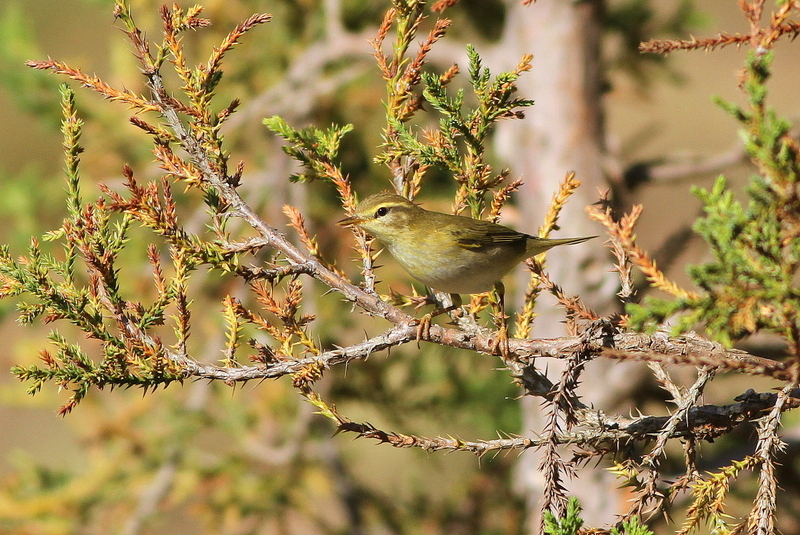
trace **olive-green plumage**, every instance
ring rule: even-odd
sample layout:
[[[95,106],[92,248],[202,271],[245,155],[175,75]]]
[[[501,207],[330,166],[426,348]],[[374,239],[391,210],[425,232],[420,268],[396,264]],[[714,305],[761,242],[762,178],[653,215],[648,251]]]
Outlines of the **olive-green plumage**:
[[[591,238],[544,239],[528,235],[491,222],[426,210],[400,196],[386,192],[370,196],[358,205],[353,215],[339,222],[343,225],[357,225],[380,241],[409,274],[427,286],[440,291],[456,294],[469,294],[489,291],[521,261],[558,245],[579,243]]]

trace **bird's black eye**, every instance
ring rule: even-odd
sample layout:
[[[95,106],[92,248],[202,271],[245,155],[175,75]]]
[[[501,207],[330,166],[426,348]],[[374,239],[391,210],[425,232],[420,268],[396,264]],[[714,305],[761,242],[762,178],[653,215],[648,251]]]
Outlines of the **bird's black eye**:
[[[377,217],[381,217],[386,215],[389,211],[388,207],[383,206],[383,207],[378,208],[375,213],[376,218]]]

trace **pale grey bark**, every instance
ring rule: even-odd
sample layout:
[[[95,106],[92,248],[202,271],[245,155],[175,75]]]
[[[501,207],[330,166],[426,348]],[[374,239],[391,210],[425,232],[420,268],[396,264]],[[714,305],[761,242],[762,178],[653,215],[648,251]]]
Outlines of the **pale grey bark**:
[[[602,234],[601,229],[587,218],[584,207],[597,201],[600,190],[608,189],[604,174],[604,135],[600,51],[602,0],[567,2],[560,0],[539,0],[531,6],[522,6],[518,0],[509,0],[507,23],[495,63],[529,53],[534,55],[532,72],[519,79],[520,96],[536,100],[525,120],[504,123],[498,130],[497,150],[516,176],[521,176],[526,183],[517,198],[522,213],[528,216],[518,224],[522,230],[535,233],[559,184],[568,172],[575,171],[582,185],[569,201],[559,220],[561,230],[553,236],[576,236]],[[601,238],[577,246],[560,249],[547,256],[547,267],[552,279],[568,293],[580,295],[588,305],[600,313],[607,312],[614,306],[618,283]],[[625,505],[618,495],[613,477],[602,468],[581,470],[581,485],[567,484],[570,494],[578,496],[584,509],[583,517],[591,525],[613,522],[615,513],[624,513]],[[593,362],[579,391],[587,403],[606,409],[625,397],[631,382],[627,376],[630,365],[607,362]],[[537,451],[531,450],[521,457],[517,472],[520,489],[526,495],[529,509],[529,533],[539,533],[538,513],[543,479],[538,469]],[[564,334],[563,310],[554,306],[552,300],[540,298],[532,337],[558,337]],[[523,432],[540,431],[544,423],[541,401],[527,397],[522,400],[524,413]],[[557,363],[547,362],[548,376],[557,378],[561,370]],[[520,276],[521,285],[528,279],[526,273]]]

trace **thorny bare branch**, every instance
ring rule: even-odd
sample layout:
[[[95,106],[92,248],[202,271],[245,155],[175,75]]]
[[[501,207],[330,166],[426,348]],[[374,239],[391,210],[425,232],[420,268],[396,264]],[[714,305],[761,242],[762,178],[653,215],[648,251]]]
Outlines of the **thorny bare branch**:
[[[515,376],[520,376],[539,358],[562,358],[581,348],[590,356],[628,360],[716,367],[721,369],[771,377],[779,380],[789,376],[788,367],[778,362],[753,356],[740,350],[730,349],[693,335],[674,337],[661,333],[651,334],[616,332],[612,336],[587,342],[582,336],[535,340],[510,339],[509,344],[509,357],[505,362]],[[315,357],[277,362],[262,366],[247,366],[228,368],[198,363],[188,356],[168,352],[168,356],[180,364],[187,378],[219,379],[228,383],[278,377],[292,374],[306,366],[316,364],[328,368],[355,360],[362,360],[379,351],[417,340],[417,326],[413,321],[399,323],[384,333],[348,347],[325,351]],[[461,349],[467,349],[490,355],[494,353],[494,338],[492,334],[468,333],[458,329],[432,325],[429,334],[422,340]]]
[[[777,487],[777,480],[775,476],[775,455],[784,450],[787,445],[777,436],[782,413],[786,410],[791,394],[797,384],[791,384],[784,387],[776,396],[774,405],[769,413],[759,422],[758,431],[758,443],[755,456],[761,461],[761,468],[758,479],[758,490],[753,508],[745,520],[732,533],[751,533],[759,535],[770,535],[775,533],[775,523]]]
[[[355,433],[360,437],[370,438],[397,447],[416,447],[430,452],[439,451],[466,451],[481,456],[491,452],[544,447],[551,443],[608,452],[621,450],[631,442],[661,437],[711,439],[723,435],[742,423],[759,421],[765,411],[774,407],[778,397],[777,393],[757,393],[749,391],[736,398],[739,402],[728,405],[701,405],[691,407],[680,420],[670,416],[644,416],[637,418],[609,417],[595,410],[578,410],[580,423],[567,431],[559,431],[549,436],[536,438],[522,437],[512,437],[489,440],[467,441],[451,437],[423,437],[381,430],[368,423],[355,423],[339,415],[339,431]],[[800,407],[800,390],[794,389],[783,406],[783,410]],[[672,429],[669,434],[664,433],[668,426]],[[678,422],[672,427],[672,421]]]
[[[696,404],[703,392],[706,385],[711,381],[715,373],[714,369],[701,368],[698,374],[698,378],[686,394],[675,399],[678,406],[674,413],[669,417],[663,429],[658,433],[655,444],[649,453],[643,457],[640,465],[648,470],[643,486],[628,512],[627,517],[634,515],[643,516],[647,513],[651,516],[663,508],[666,496],[658,487],[660,458],[664,454],[667,443],[683,420],[687,418],[689,412]]]

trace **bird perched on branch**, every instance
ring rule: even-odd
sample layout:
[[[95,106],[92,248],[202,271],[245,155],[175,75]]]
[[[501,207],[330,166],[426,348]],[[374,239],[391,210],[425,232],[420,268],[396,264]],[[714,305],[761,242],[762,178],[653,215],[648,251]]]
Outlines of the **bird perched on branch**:
[[[386,192],[369,196],[357,206],[353,214],[338,223],[344,226],[358,226],[381,242],[402,267],[415,279],[433,289],[452,294],[454,305],[427,315],[421,321],[419,335],[424,335],[432,317],[460,306],[460,295],[496,291],[501,315],[503,320],[498,342],[507,342],[507,331],[505,327],[504,290],[502,279],[521,261],[560,245],[581,243],[596,236],[575,238],[549,239],[532,236],[492,222],[426,210],[402,196]]]

